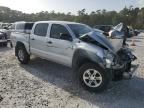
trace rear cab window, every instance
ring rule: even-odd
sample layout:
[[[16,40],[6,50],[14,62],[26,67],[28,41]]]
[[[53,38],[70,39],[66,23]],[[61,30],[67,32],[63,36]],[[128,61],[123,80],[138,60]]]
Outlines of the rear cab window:
[[[21,22],[19,23],[13,24],[12,26],[12,30],[14,30],[14,29],[18,32],[22,32],[31,31],[34,23],[30,22]]]
[[[32,28],[34,24],[35,23],[26,23],[25,25],[25,29],[28,30],[32,30]]]

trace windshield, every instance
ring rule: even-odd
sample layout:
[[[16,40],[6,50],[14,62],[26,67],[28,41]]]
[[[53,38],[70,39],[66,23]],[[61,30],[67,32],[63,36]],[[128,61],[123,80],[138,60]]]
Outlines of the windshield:
[[[79,24],[68,24],[68,25],[71,29],[77,38],[78,38],[83,35],[92,31],[93,31],[92,28],[88,27],[90,26]]]

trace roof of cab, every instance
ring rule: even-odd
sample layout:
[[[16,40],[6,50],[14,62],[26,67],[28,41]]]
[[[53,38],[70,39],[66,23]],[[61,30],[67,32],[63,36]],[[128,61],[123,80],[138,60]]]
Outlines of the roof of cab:
[[[82,24],[80,23],[73,22],[65,21],[38,21],[35,23],[52,23],[65,24]]]

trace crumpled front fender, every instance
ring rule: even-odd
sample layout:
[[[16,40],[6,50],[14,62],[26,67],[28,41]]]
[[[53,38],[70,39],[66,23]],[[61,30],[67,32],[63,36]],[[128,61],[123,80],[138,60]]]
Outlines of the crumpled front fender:
[[[74,54],[72,62],[72,66],[74,69],[78,69],[80,66],[86,62],[92,62],[97,64],[103,68],[105,69],[105,65],[104,67],[105,63],[104,60],[95,53],[82,49],[77,49]]]

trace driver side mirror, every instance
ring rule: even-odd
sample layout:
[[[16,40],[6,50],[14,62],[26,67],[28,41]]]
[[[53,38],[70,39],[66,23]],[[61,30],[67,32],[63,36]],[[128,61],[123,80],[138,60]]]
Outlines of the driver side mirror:
[[[68,34],[65,34],[61,33],[60,35],[60,39],[70,41],[72,41],[72,37]]]

